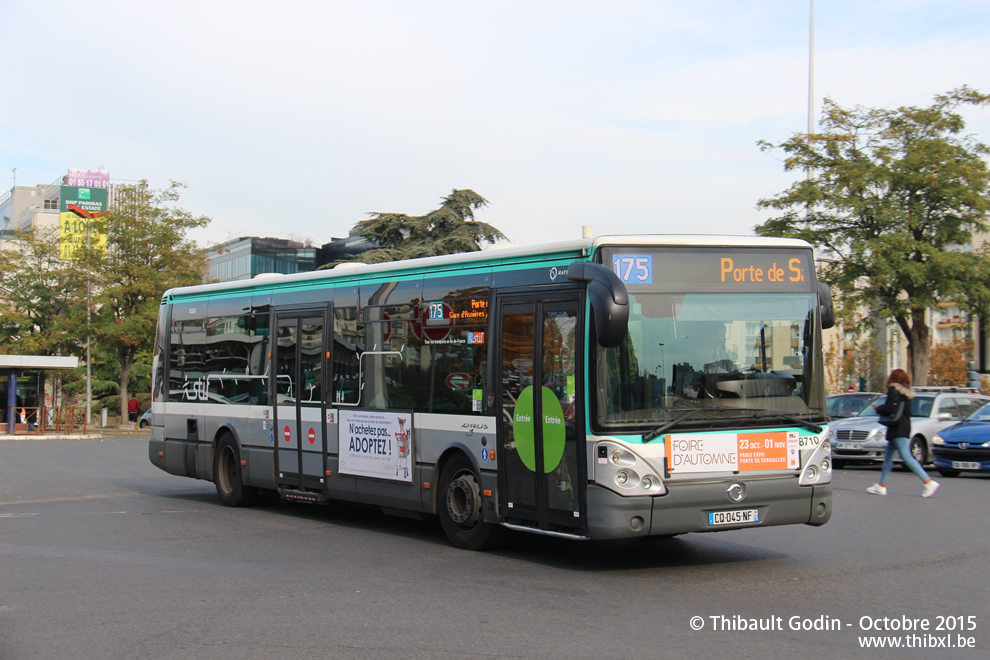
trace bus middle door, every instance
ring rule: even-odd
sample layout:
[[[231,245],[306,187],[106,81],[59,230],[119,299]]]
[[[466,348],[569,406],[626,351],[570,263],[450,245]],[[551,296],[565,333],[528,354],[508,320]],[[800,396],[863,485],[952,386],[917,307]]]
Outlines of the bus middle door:
[[[277,447],[275,454],[276,485],[290,499],[324,500],[326,491],[325,470],[326,443],[324,417],[324,364],[330,364],[324,357],[326,349],[324,340],[326,325],[325,309],[310,310],[276,311],[275,332],[272,370],[275,396],[275,439]],[[309,498],[303,495],[303,491],[320,495]],[[285,491],[293,491],[290,496]]]

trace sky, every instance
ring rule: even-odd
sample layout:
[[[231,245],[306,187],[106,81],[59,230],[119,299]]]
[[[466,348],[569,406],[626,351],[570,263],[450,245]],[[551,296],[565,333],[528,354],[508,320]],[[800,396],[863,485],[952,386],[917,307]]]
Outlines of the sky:
[[[189,236],[205,246],[247,235],[325,242],[343,236],[370,212],[427,213],[454,189],[470,188],[491,202],[476,215],[519,245],[580,238],[584,224],[598,233],[748,234],[771,213],[756,209],[757,201],[785,191],[795,176],[783,170],[781,153],[760,151],[757,141],[781,142],[808,128],[810,0],[597,0],[420,0],[226,1],[0,0],[0,190],[51,183],[71,169],[106,169],[114,182],[186,183],[179,206],[212,222]],[[817,116],[826,97],[845,107],[923,106],[962,84],[990,93],[990,4],[984,0],[819,0],[814,3],[813,110]],[[989,108],[964,110],[968,132],[990,144]]]

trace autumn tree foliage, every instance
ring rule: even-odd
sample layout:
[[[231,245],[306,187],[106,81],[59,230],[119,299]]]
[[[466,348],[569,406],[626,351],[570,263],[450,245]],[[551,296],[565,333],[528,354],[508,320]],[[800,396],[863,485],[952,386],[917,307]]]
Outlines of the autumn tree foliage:
[[[967,362],[973,359],[973,343],[972,339],[954,338],[951,342],[935,346],[931,353],[931,369],[929,375],[929,384],[935,386],[964,386],[967,382]]]

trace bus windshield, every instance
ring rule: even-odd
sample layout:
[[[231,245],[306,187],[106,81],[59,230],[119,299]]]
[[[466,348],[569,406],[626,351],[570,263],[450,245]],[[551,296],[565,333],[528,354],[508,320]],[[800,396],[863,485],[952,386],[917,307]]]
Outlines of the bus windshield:
[[[630,314],[626,339],[616,348],[596,348],[593,379],[593,427],[604,433],[638,433],[684,418],[676,424],[679,431],[718,427],[765,426],[768,415],[794,417],[809,421],[824,420],[824,395],[816,384],[822,368],[820,336],[817,330],[818,301],[812,293],[665,293],[641,290],[630,294]]]

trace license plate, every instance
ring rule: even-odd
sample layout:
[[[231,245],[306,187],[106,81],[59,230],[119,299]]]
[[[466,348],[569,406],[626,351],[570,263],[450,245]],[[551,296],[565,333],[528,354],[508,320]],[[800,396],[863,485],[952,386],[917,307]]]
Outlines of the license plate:
[[[951,466],[955,469],[968,470],[979,470],[982,465],[978,462],[969,462],[953,461]]]
[[[858,450],[862,448],[861,443],[857,443],[839,442],[837,445],[837,449]]]
[[[715,512],[709,512],[709,526],[714,526],[732,524],[759,523],[759,513],[758,509],[749,509],[747,510],[721,511]]]

